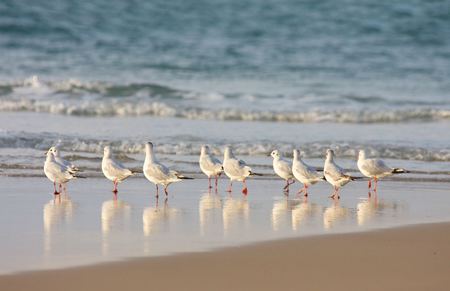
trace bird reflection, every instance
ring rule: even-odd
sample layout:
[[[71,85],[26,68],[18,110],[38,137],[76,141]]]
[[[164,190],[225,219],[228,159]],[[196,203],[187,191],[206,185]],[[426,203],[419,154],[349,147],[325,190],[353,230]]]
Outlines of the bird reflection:
[[[249,218],[249,205],[246,197],[244,196],[237,199],[229,195],[224,201],[222,212],[223,223],[224,235],[228,234],[232,227],[240,222],[241,225],[247,225]]]
[[[101,220],[102,232],[105,236],[110,232],[116,221],[120,220],[124,220],[129,218],[130,210],[131,208],[129,204],[123,201],[114,199],[115,200],[111,200],[103,202],[101,212]]]
[[[101,217],[102,239],[102,251],[105,256],[109,251],[110,243],[109,235],[112,229],[116,226],[129,219],[130,211],[131,208],[129,204],[123,201],[119,200],[114,195],[114,199],[103,202],[101,210]]]
[[[281,226],[287,222],[290,211],[299,204],[300,204],[300,200],[296,199],[297,200],[282,199],[277,201],[273,203],[273,205],[271,217],[272,229],[275,231],[279,230]]]
[[[205,230],[208,222],[208,219],[212,219],[214,218],[213,214],[217,214],[217,210],[222,208],[222,201],[220,196],[216,194],[212,194],[209,192],[207,192],[200,198],[199,203],[199,219],[201,236],[205,234]]]
[[[159,207],[158,199],[155,206],[156,207],[150,207],[144,208],[143,215],[143,232],[145,236],[149,236],[153,233],[155,233],[165,226],[176,218],[180,213],[178,209],[169,207],[167,198],[165,199],[163,205]]]
[[[345,207],[340,206],[339,201],[333,201],[332,205],[326,208],[323,214],[323,224],[325,229],[331,229],[337,222],[342,220],[349,216],[350,212],[348,208],[343,208]]]
[[[43,206],[43,214],[44,236],[44,247],[46,252],[51,251],[51,236],[52,230],[56,225],[64,223],[69,224],[72,218],[74,209],[74,205],[70,197],[66,194],[60,194],[62,195],[55,196],[55,198],[51,200]]]
[[[386,210],[390,209],[394,211],[398,209],[397,203],[391,203],[383,201],[379,201],[377,193],[376,193],[370,197],[363,200],[357,204],[357,222],[359,226],[361,226],[367,223],[371,220],[378,214],[383,214]]]
[[[317,204],[313,203],[309,203],[307,199],[304,200],[293,207],[291,216],[292,220],[292,229],[294,230],[298,230],[301,224],[303,223],[310,218],[311,218],[322,213],[323,209],[323,207]]]

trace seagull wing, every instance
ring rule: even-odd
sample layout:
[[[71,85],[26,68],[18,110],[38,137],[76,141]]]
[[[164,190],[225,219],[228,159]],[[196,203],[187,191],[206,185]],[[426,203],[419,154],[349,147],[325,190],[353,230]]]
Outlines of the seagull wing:
[[[119,179],[127,177],[133,174],[132,173],[129,169],[128,169],[123,166],[120,162],[116,161],[113,159],[108,159],[105,164],[105,169],[111,176],[118,177]]]
[[[374,174],[372,175],[377,175],[392,171],[392,168],[388,167],[382,160],[378,159],[366,159],[362,165],[361,164],[361,168],[368,172]]]

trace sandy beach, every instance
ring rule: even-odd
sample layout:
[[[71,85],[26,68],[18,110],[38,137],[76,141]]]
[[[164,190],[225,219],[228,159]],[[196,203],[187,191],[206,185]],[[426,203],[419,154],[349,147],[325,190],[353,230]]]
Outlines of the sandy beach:
[[[450,223],[440,223],[398,228],[360,233],[320,236],[263,243],[211,252],[186,254],[96,265],[92,266],[50,271],[40,271],[0,277],[0,290],[7,290],[81,290],[258,290],[441,290],[448,290],[450,283],[450,242]]]

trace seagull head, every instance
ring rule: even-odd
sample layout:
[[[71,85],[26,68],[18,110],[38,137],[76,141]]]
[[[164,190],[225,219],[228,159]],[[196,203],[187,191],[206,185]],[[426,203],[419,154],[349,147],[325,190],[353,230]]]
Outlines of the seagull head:
[[[327,149],[326,154],[327,159],[332,159],[334,156],[334,151],[330,149]]]
[[[47,156],[47,160],[52,159],[54,159],[54,150],[52,146],[45,154]]]
[[[230,146],[226,146],[225,148],[224,155],[225,158],[229,158],[233,156],[232,150]]]
[[[280,152],[277,150],[273,150],[270,155],[271,156],[275,159],[276,158],[280,158]]]
[[[55,146],[51,147],[51,148],[53,151],[55,157],[58,157],[60,154],[59,148],[59,144],[58,144]]]
[[[201,149],[201,153],[202,155],[210,153],[209,152],[209,146],[205,145],[202,145]]]
[[[111,155],[111,147],[109,146],[105,146],[104,149],[104,156],[106,157],[110,157]]]
[[[47,155],[51,154],[55,156],[56,154],[56,149],[53,145],[52,148],[51,146],[47,152],[46,151],[46,155]]]
[[[359,150],[358,160],[359,159],[366,159],[366,151],[363,149]]]
[[[146,151],[149,151],[153,149],[153,143],[151,142],[147,142],[145,145]]]
[[[293,152],[293,158],[296,159],[299,157],[300,157],[300,151],[298,149],[294,149]]]

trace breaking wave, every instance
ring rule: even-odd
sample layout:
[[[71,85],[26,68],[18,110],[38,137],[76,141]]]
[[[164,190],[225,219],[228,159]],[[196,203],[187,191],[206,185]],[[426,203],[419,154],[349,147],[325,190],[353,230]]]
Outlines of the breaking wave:
[[[140,83],[120,85],[106,82],[85,82],[74,79],[44,82],[34,76],[29,79],[0,83],[0,112],[37,112],[75,116],[149,116],[232,121],[255,121],[305,123],[335,122],[342,123],[389,123],[438,121],[450,119],[450,103],[424,103],[419,105],[411,101],[399,105],[398,100],[391,104],[387,99],[374,96],[370,97],[344,96],[337,97],[316,96],[297,97],[287,96],[269,96],[242,94],[224,94],[212,92],[206,93],[176,89],[168,86],[150,83]],[[323,105],[337,98],[346,106],[336,105],[331,109]],[[268,102],[260,106],[254,105],[261,101]],[[283,106],[271,106],[275,103]],[[297,111],[292,108],[302,108]]]
[[[423,108],[373,111],[369,110],[338,110],[328,111],[319,109],[305,112],[249,111],[237,109],[220,109],[216,110],[203,108],[175,106],[164,102],[139,100],[133,101],[114,100],[108,101],[92,101],[88,100],[76,102],[28,99],[2,99],[0,103],[0,111],[7,112],[41,112],[77,116],[146,116],[169,117],[192,119],[209,119],[229,121],[255,121],[278,122],[308,123],[325,122],[354,123],[390,123],[413,122],[425,122],[445,120],[450,120],[450,109],[441,109]]]
[[[318,142],[298,144],[261,142],[257,143],[236,143],[232,144],[234,151],[237,155],[260,156],[266,155],[276,148],[283,152],[286,156],[291,157],[293,148],[301,149],[306,158],[323,158],[327,149],[331,147],[334,149],[339,157],[353,159],[357,157],[358,150],[362,148],[366,149],[371,156],[378,156],[389,159],[409,160],[418,161],[437,161],[446,162],[450,161],[450,148],[439,149],[382,144],[343,142],[329,142]],[[104,145],[111,145],[114,151],[120,155],[122,154],[124,159],[128,159],[127,154],[140,154],[144,153],[146,140],[118,140],[114,141],[91,139],[83,139],[69,136],[65,136],[50,134],[43,134],[0,132],[0,148],[16,148],[37,149],[41,152],[46,150],[51,146],[59,144],[62,150],[72,154],[72,159],[85,159],[89,157],[82,153],[102,154]],[[161,154],[174,155],[197,155],[200,153],[201,141],[180,141],[178,142],[164,142],[157,144],[155,151]],[[213,153],[220,157],[226,144],[219,143],[210,146]]]

